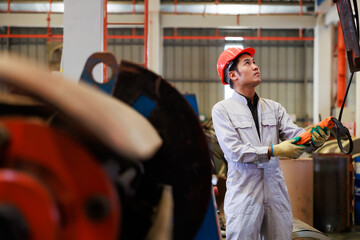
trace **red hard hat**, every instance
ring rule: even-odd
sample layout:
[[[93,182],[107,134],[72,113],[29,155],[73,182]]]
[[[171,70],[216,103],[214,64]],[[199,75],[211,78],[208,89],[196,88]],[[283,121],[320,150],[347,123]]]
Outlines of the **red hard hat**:
[[[243,49],[238,47],[231,47],[233,48],[228,48],[222,52],[218,59],[217,66],[217,70],[219,75],[221,79],[221,82],[225,85],[229,84],[228,80],[227,82],[227,77],[225,72],[224,71],[228,66],[229,63],[242,53],[248,53],[252,58],[255,53],[255,50],[252,48],[247,48]]]

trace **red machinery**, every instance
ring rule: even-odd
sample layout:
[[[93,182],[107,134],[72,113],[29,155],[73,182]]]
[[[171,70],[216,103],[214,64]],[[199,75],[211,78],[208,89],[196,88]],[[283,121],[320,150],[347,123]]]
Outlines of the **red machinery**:
[[[196,115],[183,97],[161,77],[138,65],[127,62],[120,64],[107,64],[116,70],[113,75],[114,98],[83,83],[76,84],[63,78],[39,69],[31,63],[15,57],[0,55],[0,80],[17,90],[40,101],[35,104],[28,104],[20,101],[15,104],[0,95],[0,239],[26,240],[63,239],[72,240],[158,239],[156,232],[164,228],[159,226],[170,226],[165,229],[173,239],[193,239],[202,224],[208,208],[211,191],[211,163],[207,142]],[[162,194],[166,185],[170,186],[171,192],[166,204],[161,204]],[[173,205],[172,209],[164,208],[168,219],[161,219],[163,224],[155,225],[163,207]],[[150,108],[144,109],[145,102]]]
[[[2,223],[12,221],[13,228],[6,228],[6,224],[0,224],[1,233],[7,237],[3,239],[80,239],[88,240],[105,239],[115,239],[118,234],[120,223],[120,205],[115,189],[101,166],[92,155],[80,144],[67,135],[47,126],[43,123],[27,121],[21,119],[11,118],[9,119],[2,119],[0,128],[1,134],[1,159],[0,182],[0,208],[7,208],[10,213],[1,215]]]

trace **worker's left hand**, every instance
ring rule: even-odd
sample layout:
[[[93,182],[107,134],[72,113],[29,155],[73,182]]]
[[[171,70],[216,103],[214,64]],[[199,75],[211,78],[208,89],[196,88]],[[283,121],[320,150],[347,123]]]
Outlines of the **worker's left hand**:
[[[312,137],[312,142],[315,147],[321,147],[324,143],[329,137],[330,135],[330,131],[327,127],[321,128],[320,126],[316,126],[316,127],[317,128],[313,127],[310,132]]]

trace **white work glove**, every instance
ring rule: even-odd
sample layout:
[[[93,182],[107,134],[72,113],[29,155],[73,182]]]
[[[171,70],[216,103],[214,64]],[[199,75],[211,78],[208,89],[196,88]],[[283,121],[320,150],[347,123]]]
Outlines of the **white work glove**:
[[[317,128],[313,127],[310,132],[312,137],[312,140],[311,140],[314,146],[318,148],[322,146],[329,137],[330,135],[330,131],[327,127],[321,128],[320,126],[316,126],[316,127]]]
[[[297,158],[306,150],[307,146],[303,145],[296,145],[295,143],[300,140],[300,137],[298,137],[288,140],[276,145],[272,145],[272,155],[275,156],[283,156],[296,159]]]

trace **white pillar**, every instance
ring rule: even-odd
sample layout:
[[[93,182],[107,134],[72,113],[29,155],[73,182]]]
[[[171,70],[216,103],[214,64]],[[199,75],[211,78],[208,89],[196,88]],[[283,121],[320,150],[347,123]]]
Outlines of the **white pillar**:
[[[64,73],[67,76],[76,80],[79,80],[81,74],[87,59],[92,53],[96,52],[103,51],[103,9],[104,11],[103,0],[64,0],[64,43],[62,64]],[[93,72],[94,78],[102,82],[102,68],[97,67],[95,72]]]
[[[360,136],[360,72],[356,72],[355,75],[356,85],[356,89],[355,93],[356,97],[355,110],[355,136],[358,137]],[[360,1],[358,0],[357,0],[357,3],[359,7]]]
[[[160,20],[160,0],[149,0],[149,4],[148,27],[148,50],[149,54],[148,61],[148,68],[158,74],[162,75],[162,70],[163,66],[162,62],[163,56],[163,45],[162,34],[163,36]]]
[[[314,103],[314,107],[313,112],[314,116],[314,123],[319,122],[319,113],[322,119],[329,117],[331,113],[331,82],[332,57],[334,36],[332,24],[325,26],[323,19],[323,15],[319,15],[317,18],[317,22],[314,31],[315,38],[314,39]]]
[[[359,137],[360,135],[360,72],[356,72],[355,75],[356,85],[356,89],[355,93],[356,97],[355,112],[355,136]]]

